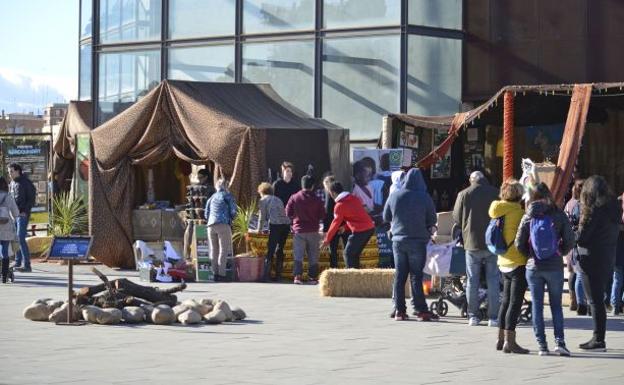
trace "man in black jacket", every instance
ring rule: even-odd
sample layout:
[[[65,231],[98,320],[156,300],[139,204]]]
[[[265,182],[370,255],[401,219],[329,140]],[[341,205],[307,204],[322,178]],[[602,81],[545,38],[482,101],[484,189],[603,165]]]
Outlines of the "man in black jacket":
[[[8,171],[9,175],[12,180],[9,187],[9,191],[15,201],[19,211],[19,215],[16,221],[16,227],[20,248],[16,253],[15,265],[14,268],[19,271],[26,272],[31,272],[30,255],[26,239],[28,224],[31,210],[36,200],[36,190],[33,184],[23,173],[21,165],[14,163],[9,165]]]

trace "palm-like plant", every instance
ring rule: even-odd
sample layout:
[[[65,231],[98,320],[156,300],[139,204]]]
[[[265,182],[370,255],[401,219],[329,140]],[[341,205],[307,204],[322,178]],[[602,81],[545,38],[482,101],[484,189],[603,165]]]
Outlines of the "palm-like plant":
[[[83,234],[87,232],[88,222],[88,218],[87,207],[82,198],[74,199],[66,193],[63,193],[53,197],[53,208],[50,220],[50,234],[56,236],[65,236],[77,234]]]
[[[237,213],[232,223],[232,239],[235,244],[239,244],[244,241],[245,249],[246,253],[248,251],[247,232],[248,234],[250,220],[257,211],[257,204],[256,200],[252,200],[247,206],[242,206],[238,205],[237,209]]]

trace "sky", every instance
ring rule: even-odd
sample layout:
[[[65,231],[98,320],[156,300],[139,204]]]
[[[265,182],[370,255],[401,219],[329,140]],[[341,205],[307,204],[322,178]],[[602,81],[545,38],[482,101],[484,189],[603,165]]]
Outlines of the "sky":
[[[42,114],[44,106],[49,103],[67,101],[77,99],[78,89],[78,48],[79,0],[0,0],[0,108],[7,112],[32,112]]]

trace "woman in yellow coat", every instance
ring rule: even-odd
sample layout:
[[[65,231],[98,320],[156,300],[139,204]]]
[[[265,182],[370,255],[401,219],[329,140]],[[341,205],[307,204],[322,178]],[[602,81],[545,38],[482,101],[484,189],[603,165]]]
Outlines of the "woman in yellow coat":
[[[515,342],[515,331],[527,286],[525,275],[527,258],[519,252],[514,243],[517,231],[524,213],[521,203],[522,196],[524,192],[522,186],[518,181],[511,179],[503,183],[500,190],[500,200],[493,201],[489,209],[489,217],[494,218],[504,217],[503,237],[507,245],[510,245],[505,254],[498,256],[497,262],[503,277],[504,286],[498,318],[499,322],[498,340],[496,346],[496,350],[502,350],[507,353],[512,353],[528,354],[528,350],[521,347]]]

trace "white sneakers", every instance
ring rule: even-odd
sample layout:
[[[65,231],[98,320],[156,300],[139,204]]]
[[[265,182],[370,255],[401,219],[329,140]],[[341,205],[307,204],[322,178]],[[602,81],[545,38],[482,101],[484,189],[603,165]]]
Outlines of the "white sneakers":
[[[498,327],[499,325],[498,321],[493,319],[490,319],[488,322],[488,326],[491,327]]]
[[[480,321],[479,318],[475,317],[470,317],[468,323],[469,326],[478,326]]]

